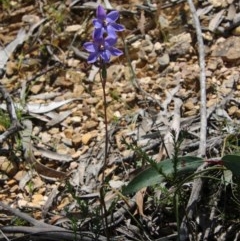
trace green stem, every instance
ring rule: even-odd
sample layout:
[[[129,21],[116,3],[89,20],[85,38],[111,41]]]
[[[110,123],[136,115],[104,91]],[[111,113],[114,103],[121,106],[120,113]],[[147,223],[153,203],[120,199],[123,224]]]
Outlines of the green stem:
[[[105,169],[107,164],[108,146],[108,127],[107,112],[107,108],[106,91],[106,86],[107,74],[106,67],[104,63],[102,63],[101,79],[103,92],[103,99],[104,115],[105,133],[105,141],[104,158],[103,173],[102,178],[102,182],[104,182],[105,176]]]

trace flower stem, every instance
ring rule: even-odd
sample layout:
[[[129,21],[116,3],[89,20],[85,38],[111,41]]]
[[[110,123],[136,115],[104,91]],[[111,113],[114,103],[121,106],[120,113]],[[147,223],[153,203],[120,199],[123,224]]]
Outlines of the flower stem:
[[[105,226],[105,232],[107,240],[108,241],[110,240],[109,230],[108,229],[107,210],[104,198],[105,196],[105,189],[104,191],[105,185],[105,170],[107,165],[108,149],[108,129],[107,110],[106,90],[106,88],[107,72],[105,63],[103,62],[101,62],[101,78],[103,93],[103,99],[104,113],[105,133],[105,139],[104,158],[103,170],[102,179],[102,185],[100,191],[100,201],[102,205],[103,211],[103,215]]]
[[[106,67],[104,63],[102,63],[101,74],[101,78],[103,93],[103,99],[104,115],[105,133],[105,141],[104,158],[103,173],[102,177],[102,181],[104,184],[105,174],[105,169],[107,164],[108,148],[108,127],[107,112],[107,108],[106,91],[106,84],[107,74]]]

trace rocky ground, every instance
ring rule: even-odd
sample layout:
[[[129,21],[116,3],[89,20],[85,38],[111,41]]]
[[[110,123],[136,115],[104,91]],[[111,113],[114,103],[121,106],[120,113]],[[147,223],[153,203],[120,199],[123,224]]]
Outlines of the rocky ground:
[[[6,1],[1,1],[0,22],[0,65],[1,83],[0,128],[1,132],[0,181],[0,220],[1,240],[176,240],[179,231],[172,202],[173,184],[165,183],[124,197],[120,189],[136,176],[138,172],[146,168],[145,159],[130,149],[127,143],[135,144],[157,162],[164,160],[174,151],[168,134],[172,128],[178,133],[187,132],[181,145],[180,155],[198,156],[200,125],[200,96],[198,46],[196,31],[187,1],[171,1],[111,0],[102,2],[108,10],[114,9],[120,12],[120,22],[127,29],[119,35],[117,47],[125,52],[123,56],[113,58],[108,67],[108,76],[106,85],[109,138],[109,152],[107,166],[104,166],[104,138],[105,134],[103,96],[99,67],[87,63],[87,54],[82,46],[87,41],[91,41],[92,23],[98,3],[81,0],[71,1]],[[200,0],[194,2],[202,28],[206,63],[207,125],[206,158],[221,158],[224,154],[239,152],[240,83],[239,78],[240,46],[239,27],[240,5],[238,0]],[[179,240],[239,240],[239,198],[237,180],[228,185],[222,183],[222,171],[214,172],[203,184],[202,195],[192,218],[188,224],[188,234]],[[179,221],[181,225],[192,188],[192,180],[183,185],[179,205]],[[102,222],[102,172],[107,179],[104,197],[110,231],[106,233]]]

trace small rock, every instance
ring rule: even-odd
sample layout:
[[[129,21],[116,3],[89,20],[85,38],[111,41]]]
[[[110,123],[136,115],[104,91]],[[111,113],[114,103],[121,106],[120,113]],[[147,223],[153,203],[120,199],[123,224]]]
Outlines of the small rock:
[[[89,130],[97,127],[98,126],[98,122],[90,120],[89,120],[84,124],[83,129],[84,130]]]
[[[43,143],[49,143],[51,141],[52,137],[51,135],[46,132],[44,132],[40,134],[40,136],[42,140]]]
[[[160,42],[156,42],[154,45],[155,52],[156,50],[158,52],[163,50],[163,47],[161,43]]]
[[[73,134],[72,141],[74,144],[74,145],[78,145],[82,142],[82,138],[81,134],[78,134],[78,133],[74,135]]]
[[[240,118],[240,110],[238,109],[235,113],[236,117],[239,118]]]
[[[99,102],[99,98],[95,97],[91,97],[93,98],[89,98],[85,100],[87,104],[97,104]]]
[[[15,72],[16,74],[16,72],[18,68],[17,64],[13,62],[9,61],[8,63],[7,61],[6,68],[6,73],[8,76],[12,76]]]
[[[10,160],[10,159],[4,156],[0,156],[0,171],[4,173],[10,177],[12,177],[17,173],[18,169],[16,162],[14,160]]]
[[[69,87],[73,85],[73,83],[68,80],[64,77],[62,76],[58,76],[53,85],[55,87]]]
[[[67,139],[71,139],[73,134],[73,129],[71,128],[66,129],[64,130],[64,134]]]
[[[227,0],[209,0],[209,3],[212,4],[215,8],[219,8],[219,7],[223,8],[228,6],[228,4]]]
[[[224,61],[229,62],[236,62],[240,60],[240,37],[236,36],[232,36],[230,37],[224,41],[217,44],[213,47],[212,56],[218,57],[222,57]]]
[[[188,101],[188,102],[184,104],[184,106],[186,109],[187,110],[191,110],[196,108],[196,106],[192,101]]]
[[[66,145],[62,143],[58,145],[56,149],[56,151],[60,154],[66,155],[69,154],[71,149],[66,146]]]
[[[40,84],[35,84],[30,88],[32,89],[30,89],[33,94],[38,94],[43,88],[44,84],[42,83],[38,83]]]
[[[213,71],[217,69],[218,63],[219,62],[215,59],[211,59],[208,63],[207,65],[208,69],[213,70]]]
[[[82,119],[81,118],[80,116],[73,116],[71,119],[72,122],[75,123],[80,123]]]
[[[75,58],[70,58],[67,62],[68,66],[71,67],[75,67],[79,66],[80,60],[74,59]]]
[[[66,27],[65,31],[67,32],[71,32],[69,33],[74,32],[80,31],[79,30],[83,27],[81,25],[77,24],[73,25],[71,25]]]
[[[236,27],[232,32],[232,34],[236,36],[240,36],[240,26]]]
[[[142,42],[142,46],[141,46],[146,53],[151,53],[153,49],[153,45],[151,41],[149,40],[143,40]]]
[[[235,114],[235,113],[238,109],[238,107],[236,106],[232,106],[228,109],[228,113],[231,117],[231,115]]]
[[[84,134],[81,139],[81,140],[84,145],[87,145],[93,137],[94,136],[90,133],[92,132],[87,132],[89,133]]]
[[[191,35],[188,33],[184,33],[171,37],[169,41],[170,42],[170,46],[168,50],[169,55],[176,55],[183,56],[190,52],[192,39],[191,40]]]
[[[161,67],[165,67],[169,64],[170,60],[170,58],[168,54],[166,52],[165,54],[158,58],[158,62],[160,66]]]

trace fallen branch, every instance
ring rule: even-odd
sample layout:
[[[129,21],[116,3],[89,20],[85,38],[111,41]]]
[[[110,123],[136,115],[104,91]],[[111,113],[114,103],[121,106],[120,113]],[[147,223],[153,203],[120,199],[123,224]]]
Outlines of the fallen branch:
[[[199,147],[198,156],[204,157],[206,153],[206,141],[207,121],[206,98],[206,88],[205,61],[204,46],[201,29],[200,22],[197,15],[195,7],[192,0],[188,0],[188,2],[192,15],[195,26],[197,36],[198,46],[199,57],[200,73],[200,81],[201,101],[200,124],[201,122],[200,131],[200,140]],[[193,219],[197,204],[201,198],[201,194],[203,185],[203,178],[198,178],[194,180],[192,190],[187,206],[186,210],[186,214],[183,219],[181,224],[179,237],[180,241],[187,240],[189,239],[189,230],[188,225]],[[205,168],[207,164],[205,163],[197,169],[196,173],[200,172]]]
[[[12,208],[4,203],[0,202],[0,206],[14,214],[14,215],[19,217],[33,225],[34,226],[4,226],[0,227],[0,229],[2,232],[14,234],[13,233],[31,234],[35,236],[46,236],[46,234],[49,239],[62,240],[68,240],[73,241],[71,240],[92,241],[97,235],[99,241],[106,241],[106,238],[103,236],[93,234],[95,233],[87,232],[79,232],[68,230],[67,229],[47,224],[41,221],[39,221],[22,212],[17,209]]]
[[[205,157],[206,151],[206,141],[207,121],[206,98],[206,82],[205,61],[205,54],[204,45],[201,28],[200,22],[197,15],[195,7],[192,1],[193,0],[188,0],[188,2],[195,26],[197,38],[198,46],[199,61],[200,69],[200,85],[201,99],[200,103],[201,109],[200,116],[201,122],[200,135],[199,156],[204,157]]]

